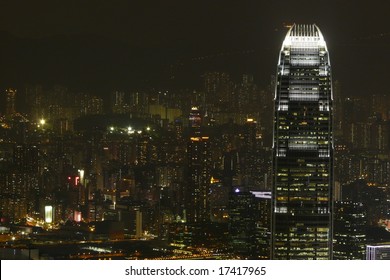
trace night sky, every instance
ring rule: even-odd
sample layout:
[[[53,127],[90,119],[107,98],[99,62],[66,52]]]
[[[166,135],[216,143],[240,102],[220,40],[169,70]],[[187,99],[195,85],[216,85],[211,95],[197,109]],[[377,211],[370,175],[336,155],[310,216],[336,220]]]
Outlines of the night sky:
[[[343,95],[370,95],[376,93],[390,93],[386,83],[390,76],[390,1],[301,1],[297,0],[241,1],[212,0],[206,1],[134,1],[116,0],[18,1],[0,1],[0,88],[22,87],[26,84],[38,84],[47,85],[62,84],[71,88],[86,89],[105,92],[114,89],[129,90],[148,87],[201,87],[201,74],[210,70],[226,71],[236,78],[243,73],[253,73],[257,83],[264,86],[269,83],[271,75],[275,74],[279,50],[287,30],[283,24],[295,23],[316,23],[322,31],[329,48],[333,70],[333,79],[341,81]]]

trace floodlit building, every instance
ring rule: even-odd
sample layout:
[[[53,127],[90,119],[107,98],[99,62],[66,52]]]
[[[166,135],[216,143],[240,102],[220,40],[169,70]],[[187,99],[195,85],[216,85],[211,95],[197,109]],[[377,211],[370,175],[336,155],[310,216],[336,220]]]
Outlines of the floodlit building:
[[[274,104],[273,169],[272,241],[272,259],[332,259],[332,200],[333,176],[332,91],[330,59],[324,36],[315,24],[309,25],[294,25],[289,29],[282,46],[279,56]]]

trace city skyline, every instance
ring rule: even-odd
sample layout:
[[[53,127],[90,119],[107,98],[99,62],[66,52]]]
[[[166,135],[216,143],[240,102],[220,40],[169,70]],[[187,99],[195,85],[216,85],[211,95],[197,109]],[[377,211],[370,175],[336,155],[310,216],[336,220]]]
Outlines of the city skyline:
[[[0,18],[0,155],[0,258],[34,259],[342,259],[387,258],[387,250],[381,250],[390,240],[390,93],[385,82],[388,75],[390,33],[387,29],[387,4],[378,6],[336,1],[314,4],[305,0],[289,1],[229,3],[223,0],[186,3],[175,0],[152,4],[139,1],[69,1],[56,5],[52,1],[42,0],[17,5],[13,2],[0,4],[4,16]]]

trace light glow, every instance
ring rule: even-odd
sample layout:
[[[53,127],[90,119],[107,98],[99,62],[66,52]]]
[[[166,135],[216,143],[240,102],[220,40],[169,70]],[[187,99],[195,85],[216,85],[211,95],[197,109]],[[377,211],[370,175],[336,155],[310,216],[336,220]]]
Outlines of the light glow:
[[[49,205],[47,206],[45,206],[45,222],[49,224],[53,222],[53,207]]]

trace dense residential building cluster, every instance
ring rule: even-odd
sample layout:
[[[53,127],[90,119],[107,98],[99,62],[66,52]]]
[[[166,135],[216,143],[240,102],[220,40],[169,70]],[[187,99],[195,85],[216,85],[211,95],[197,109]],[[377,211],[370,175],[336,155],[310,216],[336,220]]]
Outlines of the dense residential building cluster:
[[[10,226],[18,225],[38,227],[57,235],[60,240],[66,227],[83,225],[83,238],[90,240],[102,238],[102,232],[106,233],[108,238],[132,239],[155,238],[168,241],[181,248],[185,246],[203,246],[205,237],[194,233],[209,230],[209,245],[230,252],[230,245],[237,241],[230,239],[229,231],[238,231],[237,238],[248,244],[248,249],[243,251],[247,257],[255,257],[256,251],[251,243],[266,242],[269,237],[269,222],[263,220],[267,217],[253,212],[254,208],[268,203],[270,198],[258,198],[250,191],[270,191],[271,178],[270,151],[269,143],[272,136],[271,104],[272,96],[267,90],[258,89],[250,75],[243,75],[241,82],[234,84],[227,73],[211,72],[204,75],[205,87],[202,91],[186,90],[173,92],[153,89],[136,92],[113,91],[106,99],[87,93],[74,93],[61,86],[46,89],[40,86],[28,86],[24,89],[7,89],[4,93],[6,107],[1,118],[0,167],[0,206],[2,224]],[[236,227],[244,226],[229,219],[234,211],[240,220],[241,212],[234,208],[241,198],[238,188],[253,201],[247,222],[259,235],[248,232],[244,236]],[[263,104],[261,112],[256,104]],[[269,209],[262,210],[269,215]]]

